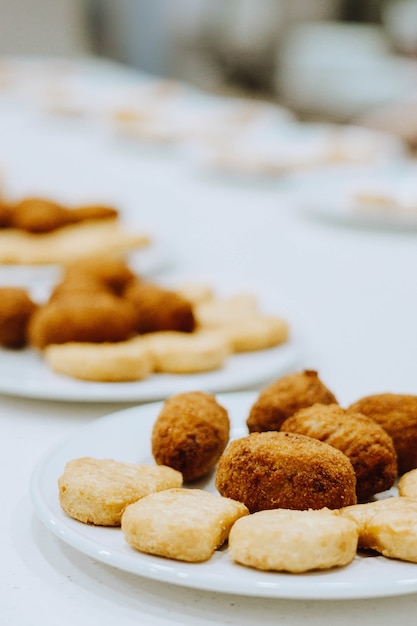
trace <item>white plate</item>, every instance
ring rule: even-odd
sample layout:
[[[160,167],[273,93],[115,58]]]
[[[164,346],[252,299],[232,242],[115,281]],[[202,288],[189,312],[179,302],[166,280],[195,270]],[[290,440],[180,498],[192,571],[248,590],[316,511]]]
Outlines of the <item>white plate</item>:
[[[163,403],[154,403],[121,411],[97,420],[80,430],[78,434],[56,448],[41,460],[33,474],[31,484],[31,495],[36,512],[49,529],[61,539],[81,552],[116,568],[149,578],[186,587],[252,596],[305,599],[365,598],[413,593],[417,591],[417,564],[391,560],[378,556],[357,556],[350,565],[336,570],[298,575],[258,571],[231,563],[226,548],[217,551],[208,562],[196,564],[185,563],[139,553],[127,545],[120,529],[96,527],[82,524],[66,516],[59,506],[57,482],[66,462],[74,458],[89,456],[141,463],[153,463],[150,442],[152,427]],[[255,393],[218,394],[217,399],[230,413],[232,439],[247,434],[246,421],[250,407],[256,398]],[[195,486],[215,492],[212,478]]]
[[[306,215],[332,223],[347,226],[391,230],[417,230],[417,210],[412,208],[417,199],[416,166],[406,161],[398,161],[393,163],[379,166],[347,169],[344,173],[334,171],[330,176],[314,175],[305,178],[303,184],[299,178],[295,183],[292,190],[296,206]],[[398,206],[359,205],[354,197],[360,193],[377,194],[387,198],[392,197],[396,199]]]
[[[0,286],[19,286],[33,289],[36,295],[38,290],[43,294],[47,295],[52,286],[61,278],[61,271],[60,266],[56,264],[34,265],[0,265]],[[128,262],[132,269],[142,277],[149,278],[163,270],[165,266],[169,261],[169,254],[168,247],[164,242],[154,240],[150,246],[130,252],[128,256]]]
[[[395,208],[383,207],[379,208],[361,207],[354,204],[349,198],[333,197],[323,197],[321,198],[311,199],[309,203],[303,202],[300,203],[300,209],[306,214],[333,223],[350,226],[386,230],[408,231],[417,229],[417,211],[413,213],[402,212]]]
[[[40,354],[33,350],[16,350],[0,349],[0,392],[16,396],[54,400],[92,402],[121,402],[161,400],[169,395],[193,388],[215,392],[239,390],[266,382],[295,368],[300,358],[301,348],[298,341],[294,339],[278,347],[260,351],[233,355],[227,359],[223,368],[215,371],[188,375],[155,374],[144,380],[136,382],[108,383],[82,381],[54,373],[43,360]]]

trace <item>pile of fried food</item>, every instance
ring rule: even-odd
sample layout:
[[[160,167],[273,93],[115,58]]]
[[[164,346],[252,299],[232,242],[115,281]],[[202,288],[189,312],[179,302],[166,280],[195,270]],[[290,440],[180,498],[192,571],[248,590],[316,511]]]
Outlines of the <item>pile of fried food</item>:
[[[9,348],[21,348],[27,346],[39,350],[50,368],[60,374],[88,381],[111,382],[139,381],[157,372],[185,374],[211,371],[222,368],[229,356],[235,353],[261,350],[277,346],[288,341],[289,325],[281,317],[266,315],[259,310],[257,299],[251,294],[239,294],[227,299],[216,298],[210,286],[201,284],[188,284],[175,290],[169,289],[141,278],[120,257],[102,256],[77,261],[66,265],[59,283],[54,286],[47,301],[41,304],[34,302],[26,289],[15,287],[0,287],[0,345]]]
[[[72,260],[103,253],[107,254],[119,253],[149,245],[151,240],[147,235],[128,232],[121,223],[118,210],[111,206],[93,204],[71,207],[43,197],[26,197],[16,202],[0,198],[0,264],[21,264],[34,265],[68,263]]]
[[[417,563],[417,396],[388,393],[366,396],[343,409],[313,369],[284,375],[261,391],[249,409],[246,421],[248,435],[231,440],[229,414],[213,395],[199,390],[174,395],[165,401],[152,426],[151,449],[155,464],[141,465],[108,459],[86,457],[70,460],[58,480],[60,505],[67,515],[85,524],[119,526],[127,543],[139,552],[190,562],[202,562],[211,558],[217,548],[227,543],[230,559],[237,564],[261,570],[296,573],[330,569],[350,564],[360,551],[371,551],[389,558]],[[215,493],[209,487],[210,478],[214,479]]]

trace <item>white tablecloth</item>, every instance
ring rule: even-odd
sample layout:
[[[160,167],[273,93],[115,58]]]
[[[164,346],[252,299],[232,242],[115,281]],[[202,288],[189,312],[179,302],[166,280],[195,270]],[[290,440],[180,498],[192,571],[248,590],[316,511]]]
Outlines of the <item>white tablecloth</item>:
[[[190,277],[204,280],[229,293],[251,288],[271,309],[283,310],[304,342],[301,366],[316,369],[343,406],[366,394],[386,391],[416,393],[417,297],[414,273],[417,262],[416,233],[349,228],[310,219],[296,211],[289,186],[282,181],[245,181],[206,174],[172,151],[134,145],[124,142],[81,120],[51,118],[26,105],[11,107],[9,102],[0,105],[0,161],[5,183],[15,194],[37,193],[62,194],[75,202],[98,195],[117,201],[128,221],[153,231],[164,245],[163,279]],[[0,442],[2,511],[0,526],[2,551],[0,570],[0,622],[9,626],[95,624],[124,626],[142,624],[150,626],[286,624],[349,625],[356,620],[363,624],[414,626],[417,596],[340,601],[315,601],[251,598],[194,590],[163,584],[118,571],[81,554],[55,537],[38,519],[33,510],[29,492],[30,477],[37,462],[50,448],[93,420],[128,405],[44,401],[0,396]],[[106,80],[118,82],[118,71],[109,69]]]

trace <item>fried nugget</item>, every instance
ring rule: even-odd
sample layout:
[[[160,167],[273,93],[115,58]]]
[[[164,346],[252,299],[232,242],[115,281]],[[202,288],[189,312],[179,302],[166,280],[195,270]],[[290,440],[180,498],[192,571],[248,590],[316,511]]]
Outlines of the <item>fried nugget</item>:
[[[368,416],[381,425],[392,438],[398,459],[398,471],[400,475],[412,469],[417,468],[417,396],[401,394],[386,393],[382,394],[376,394],[364,397],[351,405],[348,410],[361,413]]]
[[[89,205],[84,205],[70,209],[68,217],[71,223],[76,223],[91,220],[114,219],[118,217],[119,213],[117,209],[111,206],[94,204],[87,204]]]
[[[88,296],[90,297],[96,294],[100,295],[105,294],[112,296],[114,295],[111,289],[106,286],[100,279],[89,275],[85,275],[79,274],[66,277],[54,286],[50,293],[49,302],[59,300],[76,298],[81,295]]]
[[[14,205],[10,218],[12,227],[36,234],[45,233],[50,232],[59,228],[65,226],[69,223],[68,209],[53,201],[47,199],[34,197],[28,197]]]
[[[248,428],[250,432],[257,432],[279,430],[284,421],[300,409],[317,403],[328,404],[337,403],[335,396],[320,380],[316,371],[312,370],[306,370],[299,373],[292,373],[277,380],[260,392],[256,401],[251,408],[247,423]]]
[[[324,442],[299,434],[270,431],[250,434],[245,437],[232,441],[218,462],[215,484],[220,494],[244,503],[252,513],[257,511],[281,508],[302,510],[327,508],[336,509],[356,503],[356,475],[350,460],[339,450]]]
[[[12,207],[8,204],[2,200],[0,198],[0,228],[7,228],[11,226]]]
[[[29,340],[32,345],[42,350],[48,344],[60,344],[68,342],[83,342],[98,343],[123,341],[134,335],[135,319],[135,313],[130,303],[113,295],[96,293],[91,295],[79,294],[70,298],[56,299],[39,308],[31,317],[28,329]]]
[[[230,424],[227,411],[217,402],[215,397],[208,393],[196,391],[178,394],[168,399],[164,404],[153,427],[152,436],[152,451],[155,461],[159,464],[166,465],[181,472],[185,481],[193,481],[207,474],[212,471],[229,441]]]
[[[82,285],[89,281],[97,285],[102,285],[104,290],[110,291],[116,295],[121,295],[129,283],[134,280],[139,280],[123,259],[119,257],[107,256],[100,255],[75,261],[66,266],[62,280],[62,290],[67,285],[74,290],[78,282]]]
[[[25,346],[27,342],[27,331],[30,318],[36,310],[38,305],[33,301],[25,289],[16,287],[2,287],[0,290],[0,345],[10,348],[21,348]]]
[[[397,477],[397,458],[392,439],[384,429],[372,419],[358,413],[349,412],[336,404],[329,405],[315,404],[313,406],[302,409],[284,421],[281,427],[281,432],[290,432],[310,436],[325,442],[340,450],[350,459],[356,474],[356,492],[358,501],[366,501],[373,495],[392,487]]]
[[[180,295],[174,291],[166,289],[152,283],[142,282],[138,280],[129,283],[123,294],[126,299],[133,304],[136,311],[136,331],[141,334],[160,331],[177,331],[191,333],[196,328],[196,324],[192,304]]]

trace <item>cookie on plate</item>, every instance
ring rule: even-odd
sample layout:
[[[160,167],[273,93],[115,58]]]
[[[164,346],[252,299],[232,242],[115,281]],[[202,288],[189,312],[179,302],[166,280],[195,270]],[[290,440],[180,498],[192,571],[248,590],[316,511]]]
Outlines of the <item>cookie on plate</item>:
[[[150,495],[127,507],[122,517],[122,531],[128,544],[142,552],[188,562],[198,562],[207,561],[213,554],[227,539],[231,528],[237,519],[248,514],[247,508],[242,504],[227,498],[198,489],[188,489],[174,488]]]
[[[44,351],[45,361],[55,372],[79,379],[98,382],[125,382],[143,380],[154,371],[154,360],[150,351],[146,345],[135,338],[123,342],[109,343],[70,342],[62,344],[52,344],[47,346]]]
[[[320,510],[308,510],[304,511],[283,509],[261,511],[236,521],[229,534],[229,553],[232,560],[243,565],[262,570],[282,571],[294,573],[298,573],[314,570],[328,569],[349,564],[356,555],[358,539],[358,529],[356,523],[339,515],[335,512],[325,508]]]
[[[168,467],[122,462],[111,459],[97,459],[90,457],[82,457],[68,462],[58,480],[60,505],[67,515],[83,523],[104,526],[120,526],[122,514],[128,505],[151,493],[162,490],[181,486],[183,478],[180,472]]]
[[[341,510],[341,514],[353,520],[358,524],[359,532],[359,547],[365,549],[372,549],[387,557],[417,563],[417,499],[405,497],[391,497],[368,503],[353,505]]]

